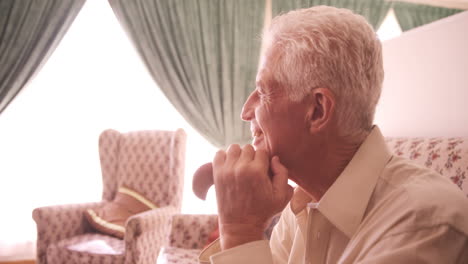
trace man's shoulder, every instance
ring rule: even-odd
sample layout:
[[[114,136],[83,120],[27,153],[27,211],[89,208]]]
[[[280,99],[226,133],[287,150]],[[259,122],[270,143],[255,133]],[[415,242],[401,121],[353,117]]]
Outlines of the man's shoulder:
[[[468,235],[468,198],[453,182],[434,171],[417,165],[406,159],[394,157],[384,170],[377,184],[373,200],[368,212],[369,216],[380,217],[384,217],[388,223],[394,225],[393,232],[402,232],[409,231],[413,229],[428,228],[439,225],[448,225]]]

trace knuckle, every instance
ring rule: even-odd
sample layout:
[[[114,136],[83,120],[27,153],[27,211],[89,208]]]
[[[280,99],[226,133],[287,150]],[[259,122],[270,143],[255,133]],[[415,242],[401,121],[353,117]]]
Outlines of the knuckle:
[[[261,149],[257,150],[257,152],[258,154],[263,156],[267,155],[267,153],[264,149]]]
[[[226,154],[223,150],[218,150],[215,155],[213,159],[213,162],[219,161],[223,160]]]
[[[243,148],[243,150],[253,151],[254,150],[252,145],[250,144],[246,144]]]
[[[240,146],[237,144],[233,144],[229,145],[229,146],[227,150],[229,152],[238,151],[240,150]]]

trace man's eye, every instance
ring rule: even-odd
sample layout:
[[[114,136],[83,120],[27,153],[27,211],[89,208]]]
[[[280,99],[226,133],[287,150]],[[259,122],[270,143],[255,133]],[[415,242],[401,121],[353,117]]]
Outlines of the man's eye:
[[[259,92],[257,93],[260,100],[264,102],[268,102],[269,100],[269,95],[261,92]]]

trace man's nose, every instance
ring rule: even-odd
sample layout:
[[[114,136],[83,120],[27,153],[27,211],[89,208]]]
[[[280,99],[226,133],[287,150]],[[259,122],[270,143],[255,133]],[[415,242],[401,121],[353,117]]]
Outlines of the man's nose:
[[[255,91],[250,94],[250,95],[247,99],[242,109],[241,115],[241,119],[245,121],[249,121],[253,119],[254,117],[254,111]]]

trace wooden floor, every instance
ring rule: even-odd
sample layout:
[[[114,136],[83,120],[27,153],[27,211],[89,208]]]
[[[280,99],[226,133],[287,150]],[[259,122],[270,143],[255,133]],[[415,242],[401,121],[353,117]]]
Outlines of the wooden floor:
[[[21,260],[23,261],[18,261],[2,262],[0,260],[0,264],[35,264],[35,261],[33,260]]]

